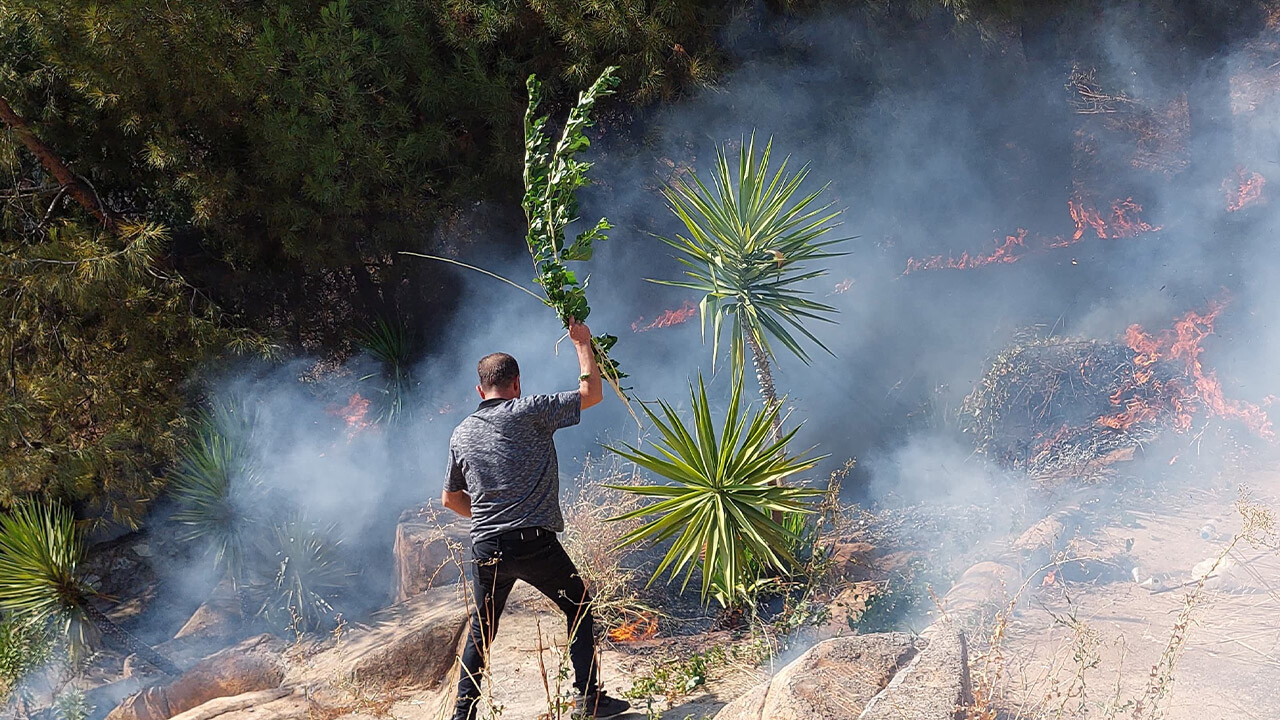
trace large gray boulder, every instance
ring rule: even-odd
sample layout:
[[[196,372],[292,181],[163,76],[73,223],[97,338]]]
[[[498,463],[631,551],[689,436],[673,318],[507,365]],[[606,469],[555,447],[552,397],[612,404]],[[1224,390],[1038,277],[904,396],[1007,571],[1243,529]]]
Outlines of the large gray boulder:
[[[453,667],[458,656],[460,642],[468,620],[468,610],[459,585],[430,590],[376,613],[367,624],[353,628],[310,657],[293,664],[285,680],[286,685],[309,687],[332,683],[338,680],[354,682],[365,688],[384,690],[430,689],[440,685]]]
[[[899,668],[907,664],[919,651],[917,640],[906,633],[883,633],[836,638],[820,642],[781,670],[773,677],[732,701],[716,715],[716,720],[844,720],[858,717],[868,702],[885,687]]]
[[[903,633],[884,633],[843,637],[822,641],[766,681],[729,703],[715,716],[716,720],[901,720],[954,720],[968,701],[969,679],[963,637],[941,622],[919,637]]]
[[[963,634],[955,629],[950,621],[940,620],[925,630],[918,639],[924,643],[922,649],[904,666],[898,670],[885,688],[870,701],[859,716],[859,720],[951,720],[964,717],[964,708],[972,704],[972,691],[968,667],[967,648]]]

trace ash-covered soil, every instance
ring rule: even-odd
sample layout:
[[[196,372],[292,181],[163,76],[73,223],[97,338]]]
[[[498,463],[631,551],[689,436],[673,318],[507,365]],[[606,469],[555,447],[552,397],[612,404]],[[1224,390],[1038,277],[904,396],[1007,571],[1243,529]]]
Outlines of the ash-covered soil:
[[[1280,463],[1269,468],[1220,473],[1211,481],[1189,487],[1180,482],[1117,495],[1097,526],[1078,535],[1062,554],[1074,561],[1035,576],[1004,631],[1003,642],[992,652],[990,637],[974,639],[973,673],[998,679],[999,702],[1005,717],[1040,718],[1164,717],[1173,720],[1280,718],[1280,560],[1271,510],[1280,500]]]

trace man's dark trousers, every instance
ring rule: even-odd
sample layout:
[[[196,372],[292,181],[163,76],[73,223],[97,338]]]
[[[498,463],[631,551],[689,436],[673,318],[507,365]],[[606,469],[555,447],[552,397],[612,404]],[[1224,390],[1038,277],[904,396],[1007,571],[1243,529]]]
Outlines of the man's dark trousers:
[[[594,622],[590,607],[591,599],[575,566],[553,533],[542,529],[523,529],[478,541],[473,544],[473,604],[469,634],[462,657],[462,672],[459,684],[456,718],[473,718],[480,694],[479,684],[488,651],[497,632],[499,619],[516,579],[527,582],[552,600],[566,615],[571,642],[569,652],[575,675],[574,689],[580,694],[592,695],[598,691],[597,670],[594,653]]]

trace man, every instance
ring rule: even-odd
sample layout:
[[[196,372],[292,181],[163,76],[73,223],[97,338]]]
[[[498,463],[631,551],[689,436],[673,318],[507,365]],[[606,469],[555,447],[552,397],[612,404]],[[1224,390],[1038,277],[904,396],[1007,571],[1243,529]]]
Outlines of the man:
[[[591,599],[573,563],[555,536],[565,528],[560,506],[557,457],[552,435],[556,430],[578,424],[581,411],[603,400],[601,375],[592,350],[590,329],[573,320],[568,331],[577,353],[581,373],[578,390],[522,398],[518,364],[509,354],[493,353],[478,362],[480,406],[457,426],[450,441],[449,466],[442,499],[444,506],[471,520],[474,604],[464,653],[454,720],[475,720],[480,693],[479,682],[504,606],[516,580],[528,582],[557,604],[567,617],[577,696],[575,718],[611,717],[630,709],[627,702],[607,696],[598,687]]]

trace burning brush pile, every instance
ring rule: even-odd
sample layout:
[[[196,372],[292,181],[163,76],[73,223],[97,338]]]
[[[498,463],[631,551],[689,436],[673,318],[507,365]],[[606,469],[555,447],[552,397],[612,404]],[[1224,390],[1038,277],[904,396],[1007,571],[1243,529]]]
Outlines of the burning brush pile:
[[[1168,329],[1152,335],[1134,324],[1119,341],[1106,341],[1065,338],[1035,339],[1009,347],[992,359],[991,366],[962,405],[962,429],[973,434],[977,449],[1003,466],[1022,469],[1041,479],[1068,474],[1091,476],[1114,461],[1131,457],[1134,451],[1167,432],[1188,432],[1198,418],[1234,420],[1264,439],[1273,436],[1269,419],[1261,408],[1253,404],[1225,399],[1215,374],[1204,369],[1200,360],[1202,340],[1213,332],[1213,322],[1227,305],[1218,301],[1204,313],[1190,312]]]
[[[1141,383],[1134,352],[1122,343],[1050,337],[1015,345],[998,354],[961,409],[963,429],[974,435],[977,449],[1003,466],[1021,468],[1039,476],[1078,471],[1120,453],[1128,453],[1171,427],[1169,418],[1157,415],[1118,428],[1103,420],[1116,415],[1119,405],[1163,406],[1171,384],[1180,374],[1175,363],[1164,361],[1146,369],[1150,380]]]

